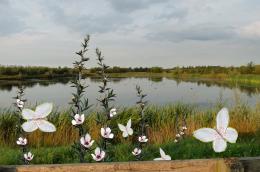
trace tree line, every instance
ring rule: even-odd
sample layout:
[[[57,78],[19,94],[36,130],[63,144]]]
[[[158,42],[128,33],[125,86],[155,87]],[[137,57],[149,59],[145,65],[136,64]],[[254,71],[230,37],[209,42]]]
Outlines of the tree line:
[[[218,74],[222,73],[227,74],[260,74],[260,65],[255,65],[252,61],[246,65],[241,66],[237,67],[231,66],[227,67],[219,66],[196,66],[178,67],[180,66],[165,69],[161,67],[121,67],[115,66],[108,69],[106,73],[116,73],[139,72],[160,73],[167,72],[165,73],[182,74]],[[33,76],[51,77],[60,76],[74,76],[76,72],[75,72],[73,68],[65,67],[59,67],[55,68],[53,67],[31,66],[6,66],[0,65],[0,76],[22,76],[20,77]],[[84,71],[86,73],[97,73],[101,68],[95,67]]]
[[[252,62],[250,62],[246,65],[245,65],[237,67],[231,66],[227,67],[219,66],[198,66],[178,67],[174,67],[171,71],[175,74],[214,74],[232,74],[236,75],[241,74],[260,74],[260,65],[256,65]]]

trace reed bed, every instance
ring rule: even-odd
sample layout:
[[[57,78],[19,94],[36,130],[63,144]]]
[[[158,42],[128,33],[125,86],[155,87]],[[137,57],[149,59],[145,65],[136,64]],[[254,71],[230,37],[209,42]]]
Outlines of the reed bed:
[[[147,124],[148,132],[149,144],[160,144],[173,141],[177,132],[179,127],[186,123],[188,129],[185,137],[191,136],[193,131],[202,127],[215,127],[215,118],[217,113],[222,105],[216,104],[210,108],[203,108],[181,103],[165,105],[160,106],[156,105],[149,105],[145,111],[145,115],[148,125]],[[71,119],[69,114],[69,110],[64,110],[66,111],[55,112],[50,115],[49,120],[57,127],[57,131],[54,133],[43,133],[38,131],[31,133],[27,136],[31,146],[36,147],[61,146],[67,146],[72,144],[75,140],[79,139],[78,133],[71,124]],[[259,137],[260,127],[260,104],[258,103],[253,107],[240,102],[229,108],[230,116],[230,126],[237,129],[240,135],[247,135]],[[0,113],[0,145],[6,147],[16,147],[16,140],[18,136],[16,132],[17,118],[15,114],[12,110],[2,110]],[[117,137],[112,141],[115,143],[128,143],[132,141],[130,139],[126,140],[121,137],[121,132],[118,131],[117,127],[117,123],[126,123],[130,117],[134,129],[138,127],[139,115],[139,110],[134,106],[132,107],[123,107],[119,109],[119,113],[116,119],[111,122],[112,129]],[[97,125],[95,120],[97,112],[93,111],[89,111],[87,117],[87,119],[83,126],[90,130],[89,131],[94,140],[100,139],[100,126]],[[137,139],[134,135],[131,139]]]

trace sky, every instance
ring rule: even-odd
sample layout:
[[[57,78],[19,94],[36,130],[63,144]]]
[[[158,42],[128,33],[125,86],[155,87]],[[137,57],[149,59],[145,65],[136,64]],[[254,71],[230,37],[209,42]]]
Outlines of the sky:
[[[102,52],[108,65],[113,66],[133,67],[146,66],[156,66],[167,67],[197,65],[208,65],[237,66],[246,64],[251,61],[260,65],[260,0],[254,0],[72,0],[0,0],[0,65],[9,65],[64,66],[71,66],[76,57],[75,52],[80,49],[81,42],[86,34],[90,34],[89,61],[88,66],[92,67],[96,66],[95,48],[99,48]]]

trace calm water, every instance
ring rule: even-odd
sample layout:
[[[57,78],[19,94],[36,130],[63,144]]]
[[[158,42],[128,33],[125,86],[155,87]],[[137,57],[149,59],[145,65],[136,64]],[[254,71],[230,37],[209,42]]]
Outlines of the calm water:
[[[164,104],[176,102],[182,102],[195,104],[201,106],[208,106],[217,101],[221,97],[223,101],[229,104],[234,103],[236,95],[238,95],[245,102],[253,106],[260,99],[260,95],[255,87],[249,87],[225,85],[212,82],[184,81],[178,81],[166,78],[155,78],[151,79],[147,78],[126,78],[122,79],[111,79],[109,86],[113,88],[116,94],[118,95],[115,104],[115,105],[120,106],[134,105],[137,100],[135,87],[137,84],[141,86],[144,91],[148,94],[147,98],[151,104]],[[0,81],[0,108],[8,108],[14,100],[11,98],[16,95],[17,85],[21,84],[26,86],[26,97],[31,105],[37,102],[52,102],[57,106],[61,108],[68,107],[68,103],[71,99],[71,94],[74,90],[70,86],[69,79],[65,80],[47,81],[32,80],[24,82],[18,82]],[[89,78],[84,80],[89,86],[87,89],[87,93],[90,103],[95,105],[97,103],[96,99],[98,94],[98,86],[101,82],[97,79],[93,79]]]

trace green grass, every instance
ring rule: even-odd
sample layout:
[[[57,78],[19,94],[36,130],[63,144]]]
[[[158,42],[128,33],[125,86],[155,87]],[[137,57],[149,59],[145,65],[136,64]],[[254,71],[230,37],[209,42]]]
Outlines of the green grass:
[[[211,107],[205,108],[199,108],[192,105],[181,103],[172,104],[159,106],[155,105],[151,105],[146,109],[145,114],[149,126],[147,127],[148,133],[149,143],[144,150],[144,160],[152,160],[159,156],[159,147],[161,147],[175,159],[215,158],[216,157],[233,157],[260,156],[260,104],[253,106],[249,106],[238,101],[233,107],[229,107],[230,115],[230,126],[236,128],[239,134],[238,140],[236,144],[228,144],[228,148],[226,152],[218,154],[213,151],[211,143],[203,143],[197,140],[192,137],[192,132],[197,129],[203,127],[214,127],[217,112],[224,106],[221,102],[215,104]],[[38,164],[69,163],[79,162],[74,152],[70,149],[73,142],[79,140],[78,131],[71,124],[70,112],[66,110],[64,111],[54,111],[48,119],[56,126],[57,130],[55,133],[42,133],[38,131],[28,134],[29,146],[35,156],[33,163]],[[131,117],[134,131],[136,131],[139,121],[139,109],[135,107],[121,107],[117,116],[109,125],[115,135],[111,147],[107,161],[130,161],[135,160],[131,153],[136,142],[137,135],[132,136],[131,139],[126,140],[122,138],[122,133],[118,130],[117,123],[125,124]],[[17,124],[17,120],[16,116],[12,110],[1,110],[0,115],[0,164],[19,164],[20,153],[18,147],[15,142],[18,137],[15,127]],[[100,130],[101,126],[97,125],[95,120],[97,112],[91,111],[86,113],[88,118],[84,124],[84,128],[88,129],[93,139],[98,143],[100,139]],[[188,128],[185,138],[177,144],[172,141],[175,139],[176,129],[181,126],[183,119],[186,123]],[[85,159],[92,162],[91,157],[88,155]]]
[[[260,85],[260,75],[258,74],[236,74],[236,75],[220,73],[221,74],[201,74],[196,73],[192,74],[181,74],[177,75],[175,74],[170,77],[172,77],[181,80],[188,81],[192,80],[197,81],[207,81],[208,83],[213,82],[221,84],[227,84],[237,86],[254,86],[256,87]]]
[[[148,144],[143,151],[143,160],[152,160],[157,157],[159,157],[159,146],[168,154],[174,159],[178,160],[187,159],[219,158],[234,157],[243,157],[260,156],[260,144],[259,140],[242,137],[239,138],[236,144],[228,144],[228,147],[226,151],[222,153],[215,153],[212,148],[212,143],[203,143],[191,137],[188,137],[177,143],[170,142],[162,144]],[[35,156],[32,162],[34,164],[54,164],[71,163],[75,163],[79,162],[77,155],[73,152],[69,146],[61,146],[59,147],[46,147],[36,148],[32,149],[32,152]],[[131,161],[135,161],[135,157],[131,153],[134,147],[134,146],[128,143],[122,143],[111,146],[110,144],[111,150],[106,160],[112,162]],[[19,149],[14,149],[7,147],[0,147],[0,165],[12,165],[21,163],[20,158],[20,153]],[[87,154],[85,158],[87,162],[94,162],[91,158],[90,154]]]
[[[190,136],[194,130],[203,127],[215,127],[215,118],[217,113],[224,105],[221,103],[217,103],[211,107],[205,108],[199,108],[192,105],[181,103],[177,103],[175,104],[164,105],[160,106],[156,105],[149,105],[145,111],[145,116],[148,123],[147,129],[151,143],[160,144],[173,139],[177,131],[178,127],[182,126],[183,121],[185,121],[188,128],[187,133]],[[32,146],[44,147],[49,146],[66,146],[71,144],[78,139],[78,134],[76,129],[71,124],[70,112],[67,110],[63,111],[55,111],[49,116],[49,120],[56,126],[57,130],[55,133],[47,134],[49,133],[34,132],[29,134],[28,137]],[[258,102],[255,107],[250,106],[237,101],[237,103],[234,107],[229,107],[230,115],[230,126],[236,128],[238,132],[247,134],[254,133],[260,128],[259,121],[260,123],[260,105]],[[0,146],[16,146],[14,141],[19,137],[16,129],[17,121],[17,115],[11,110],[3,110],[0,114]],[[119,109],[117,117],[115,119],[111,120],[109,125],[118,136],[116,141],[121,142],[120,135],[121,134],[118,130],[117,123],[125,124],[130,117],[132,120],[132,125],[134,128],[138,128],[138,124],[140,120],[139,114],[140,112],[138,108],[134,107],[123,107]],[[87,116],[84,126],[96,140],[100,137],[100,127],[95,121],[97,112],[93,111],[85,112]],[[164,135],[160,134],[164,132]]]

